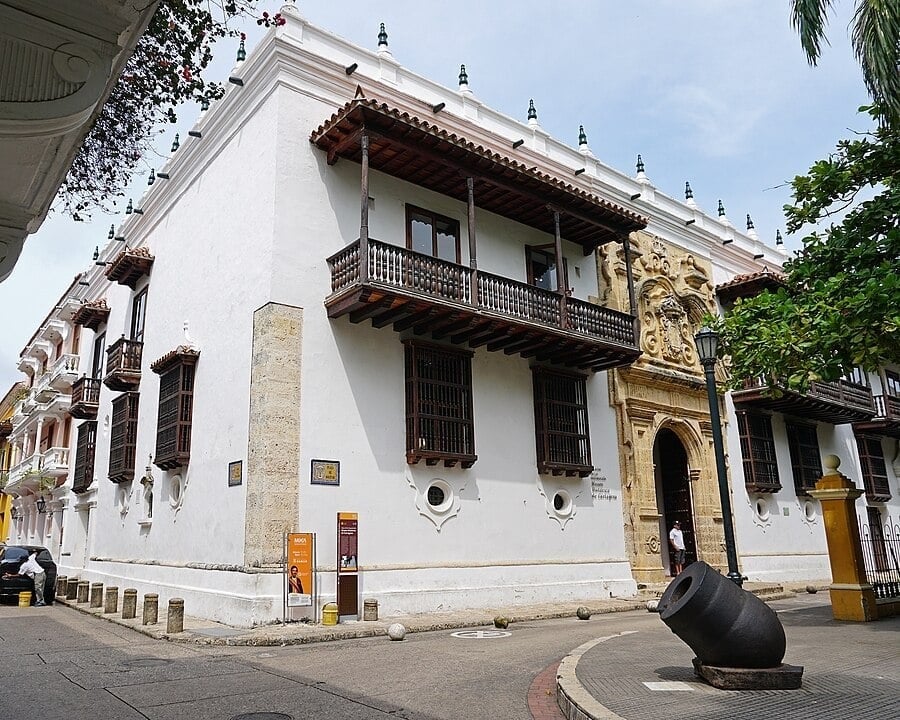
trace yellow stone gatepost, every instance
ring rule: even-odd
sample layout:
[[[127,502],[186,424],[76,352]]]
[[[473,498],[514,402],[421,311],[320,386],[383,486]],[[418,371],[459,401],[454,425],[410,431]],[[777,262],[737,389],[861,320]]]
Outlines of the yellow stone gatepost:
[[[854,503],[863,493],[849,478],[838,472],[840,458],[835,455],[827,455],[824,459],[826,470],[824,476],[817,482],[815,490],[810,491],[810,495],[821,502],[833,582],[829,588],[834,619],[865,622],[878,619],[878,611],[874,592],[866,577],[857,517]]]

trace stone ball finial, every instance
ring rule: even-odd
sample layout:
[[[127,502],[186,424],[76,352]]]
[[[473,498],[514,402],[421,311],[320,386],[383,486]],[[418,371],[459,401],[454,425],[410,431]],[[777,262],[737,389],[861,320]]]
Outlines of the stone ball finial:
[[[841,463],[841,459],[837,455],[829,454],[824,457],[823,461],[826,469],[824,473],[826,475],[832,475],[839,474],[838,469]]]

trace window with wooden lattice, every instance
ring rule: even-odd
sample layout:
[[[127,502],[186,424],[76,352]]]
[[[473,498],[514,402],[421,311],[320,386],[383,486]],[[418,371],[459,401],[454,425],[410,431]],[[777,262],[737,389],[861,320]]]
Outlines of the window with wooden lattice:
[[[405,346],[406,406],[406,438],[407,462],[414,465],[423,459],[430,466],[440,462],[449,467],[458,464],[465,468],[471,467],[476,460],[472,393],[471,352],[458,350],[407,340]]]
[[[773,436],[770,416],[763,414],[744,411],[737,413],[737,416],[746,489],[752,492],[769,493],[778,492],[782,488],[778,471],[775,444]]]
[[[815,489],[815,485],[822,476],[822,468],[816,426],[803,423],[786,422],[786,428],[795,489],[798,496],[808,494],[810,490]]]
[[[79,426],[76,448],[75,465],[73,475],[73,492],[80,493],[86,492],[93,481],[94,473],[97,421],[86,421]]]
[[[586,378],[582,375],[562,372],[541,367],[532,368],[534,394],[537,462],[538,472],[556,475],[587,477],[592,470],[588,420]]]
[[[110,432],[109,479],[115,483],[127,482],[134,478],[135,456],[138,421],[139,392],[125,392],[112,401],[112,418]]]
[[[881,438],[877,436],[857,435],[856,439],[859,452],[866,497],[871,502],[887,502],[891,497],[886,465],[883,452]]]
[[[152,363],[151,369],[160,376],[156,447],[153,463],[164,471],[187,466],[190,457],[195,366],[200,352],[191,348],[181,347]]]

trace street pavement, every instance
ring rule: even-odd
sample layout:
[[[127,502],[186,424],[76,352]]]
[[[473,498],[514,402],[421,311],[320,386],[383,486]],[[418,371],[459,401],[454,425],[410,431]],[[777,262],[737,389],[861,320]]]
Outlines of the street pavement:
[[[826,592],[771,603],[784,627],[787,640],[785,663],[804,667],[802,686],[796,690],[740,691],[718,691],[695,676],[692,666],[693,652],[661,622],[648,630],[634,627],[621,634],[608,634],[571,654],[561,665],[559,682],[564,695],[571,687],[574,697],[582,699],[580,710],[569,713],[570,719],[587,717],[608,720],[718,720],[725,717],[746,720],[786,718],[793,720],[897,720],[900,716],[900,618],[896,617],[869,623],[835,622]]]
[[[263,629],[272,645],[258,646],[261,635],[199,625],[166,641],[60,604],[47,608],[0,607],[0,720],[105,720],[232,719],[248,713],[250,720],[278,720],[316,718],[439,720],[466,719],[550,720],[564,717],[555,705],[556,681],[581,689],[590,700],[582,717],[631,720],[731,718],[790,718],[896,720],[900,717],[900,618],[860,625],[832,621],[827,593],[802,594],[771,603],[782,619],[789,642],[785,662],[806,667],[802,689],[793,691],[721,692],[697,681],[691,667],[692,651],[645,609],[597,614],[585,622],[574,618],[540,619],[538,609],[520,608],[506,634],[495,634],[484,615],[454,636],[465,617],[445,618],[431,624],[432,631],[410,633],[403,642],[392,642],[382,635],[318,642],[292,634],[294,627]],[[368,629],[365,622],[303,629],[323,640]]]

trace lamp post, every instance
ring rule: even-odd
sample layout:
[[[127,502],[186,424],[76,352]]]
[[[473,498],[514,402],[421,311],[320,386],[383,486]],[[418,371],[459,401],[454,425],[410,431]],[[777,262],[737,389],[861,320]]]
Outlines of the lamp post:
[[[723,517],[723,524],[728,570],[727,577],[741,587],[743,578],[738,568],[729,491],[726,473],[724,449],[718,400],[715,385],[714,371],[717,355],[719,337],[717,333],[706,326],[694,336],[700,362],[704,369],[710,414],[720,499]]]
[[[36,502],[37,510],[39,514],[46,514],[46,501],[42,494]]]

